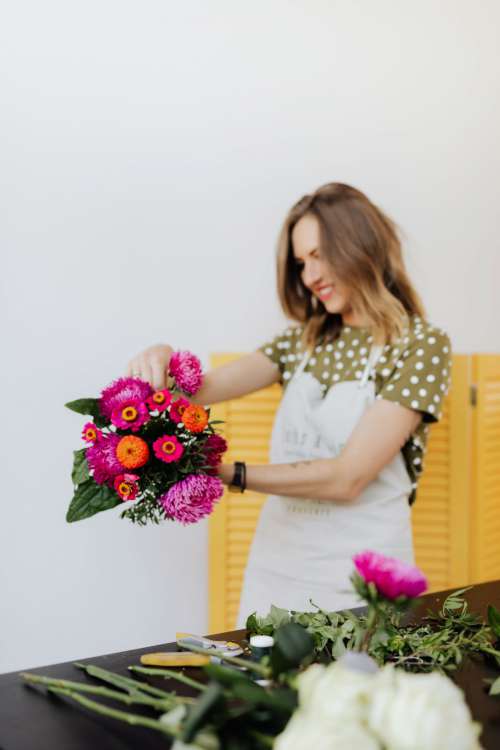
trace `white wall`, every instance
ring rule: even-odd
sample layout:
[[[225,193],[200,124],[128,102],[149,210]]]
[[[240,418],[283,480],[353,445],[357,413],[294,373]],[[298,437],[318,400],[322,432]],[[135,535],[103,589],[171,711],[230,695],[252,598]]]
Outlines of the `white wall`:
[[[433,321],[448,329],[457,351],[499,351],[497,287],[500,271],[497,219],[499,201],[500,63],[495,32],[500,23],[500,5],[494,0],[467,1],[275,0],[268,2],[89,0],[85,2],[18,0],[6,10],[0,26],[1,114],[2,296],[2,499],[0,515],[0,672],[168,641],[178,628],[204,632],[207,626],[207,525],[139,529],[118,519],[114,511],[71,526],[63,520],[71,494],[71,451],[78,447],[82,419],[62,408],[65,401],[97,392],[122,372],[129,357],[145,346],[161,340],[198,352],[206,365],[210,351],[251,349],[279,330],[283,322],[274,294],[274,244],[281,220],[293,200],[332,179],[355,184],[386,210],[405,229],[408,261]]]

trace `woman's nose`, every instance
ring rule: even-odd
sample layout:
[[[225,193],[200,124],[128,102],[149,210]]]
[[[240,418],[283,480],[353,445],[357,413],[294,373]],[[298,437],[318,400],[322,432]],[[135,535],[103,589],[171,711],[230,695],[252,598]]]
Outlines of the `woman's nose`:
[[[319,260],[315,259],[310,259],[312,260],[306,262],[304,266],[302,278],[303,282],[307,287],[311,288],[316,285],[321,278],[321,264]]]

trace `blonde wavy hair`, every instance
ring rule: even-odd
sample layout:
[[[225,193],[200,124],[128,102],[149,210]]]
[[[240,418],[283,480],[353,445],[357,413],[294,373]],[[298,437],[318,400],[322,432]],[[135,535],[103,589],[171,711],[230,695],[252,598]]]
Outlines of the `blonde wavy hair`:
[[[333,341],[338,337],[342,324],[341,314],[330,314],[303,283],[293,254],[292,231],[297,222],[307,214],[317,217],[320,230],[320,251],[340,281],[350,288],[352,310],[369,319],[375,343],[390,343],[401,336],[411,315],[425,316],[423,305],[408,276],[403,259],[401,245],[395,224],[359,190],[343,183],[329,183],[302,197],[289,211],[279,237],[277,259],[277,277],[278,293],[282,309],[287,317],[303,325],[302,343],[308,350],[321,341]]]

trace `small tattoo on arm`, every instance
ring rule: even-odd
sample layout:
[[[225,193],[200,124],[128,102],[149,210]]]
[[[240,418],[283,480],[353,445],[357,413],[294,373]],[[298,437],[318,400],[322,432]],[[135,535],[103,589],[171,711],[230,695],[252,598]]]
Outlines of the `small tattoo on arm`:
[[[296,468],[300,466],[301,465],[309,465],[313,462],[312,461],[308,461],[307,460],[303,461],[300,461],[291,463],[290,466],[294,468]]]

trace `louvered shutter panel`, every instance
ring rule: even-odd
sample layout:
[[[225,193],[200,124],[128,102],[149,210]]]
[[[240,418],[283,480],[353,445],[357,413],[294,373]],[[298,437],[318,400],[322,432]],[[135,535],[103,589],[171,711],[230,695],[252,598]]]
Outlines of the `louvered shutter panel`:
[[[472,551],[471,578],[472,582],[481,582],[500,578],[500,355],[477,354],[473,356],[473,380],[476,396],[476,404],[474,410],[472,451],[474,469],[470,522]]]
[[[233,629],[237,618],[242,581],[249,550],[262,504],[266,498],[264,494],[247,491],[242,495],[226,492],[209,520],[209,622],[210,632],[221,632]],[[216,405],[211,409],[211,419],[222,419],[226,423],[221,426],[229,448],[224,458],[225,462],[243,460],[250,464],[263,464],[269,462],[268,449],[274,417],[281,395],[281,386],[275,385],[242,398]],[[241,356],[236,354],[214,354],[211,358],[211,366],[215,368]]]
[[[469,355],[454,355],[452,367],[452,382],[449,394],[444,405],[442,418],[438,423],[431,425],[423,475],[419,482],[416,501],[412,509],[412,520],[416,562],[428,577],[430,590],[434,591],[462,585],[468,581],[468,529],[467,520],[469,511],[470,462],[468,457],[470,441],[470,418],[469,403],[470,359]]]

